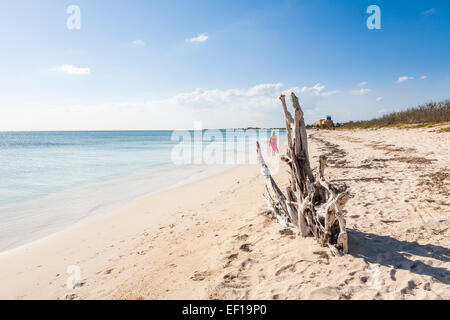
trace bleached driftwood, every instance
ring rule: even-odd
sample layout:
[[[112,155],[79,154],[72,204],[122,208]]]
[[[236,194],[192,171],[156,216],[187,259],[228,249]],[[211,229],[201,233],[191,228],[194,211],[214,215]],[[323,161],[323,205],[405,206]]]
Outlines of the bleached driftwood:
[[[295,94],[291,93],[292,104],[294,113],[293,118],[286,105],[285,96],[280,96],[286,121],[287,139],[287,152],[280,159],[288,165],[291,177],[290,184],[286,189],[286,193],[282,192],[273,178],[265,162],[261,152],[259,143],[257,143],[257,153],[262,172],[266,182],[266,198],[268,205],[268,209],[283,226],[297,227],[303,237],[313,235],[321,245],[329,247],[333,254],[340,255],[348,252],[348,239],[342,210],[349,198],[346,186],[338,188],[330,184],[325,178],[326,156],[320,156],[318,174],[314,176],[309,159],[306,129],[302,111],[298,99]]]

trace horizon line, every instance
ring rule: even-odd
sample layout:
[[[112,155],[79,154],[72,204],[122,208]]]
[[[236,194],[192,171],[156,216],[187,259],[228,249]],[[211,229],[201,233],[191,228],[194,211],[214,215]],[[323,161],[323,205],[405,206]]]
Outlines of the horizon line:
[[[0,130],[0,133],[15,133],[36,132],[135,132],[158,131],[199,131],[201,130],[189,129],[90,129],[86,130]],[[209,130],[275,130],[273,129],[282,130],[286,130],[286,128],[278,127],[249,127],[245,128],[241,127],[229,128],[207,128],[201,129],[202,131]]]

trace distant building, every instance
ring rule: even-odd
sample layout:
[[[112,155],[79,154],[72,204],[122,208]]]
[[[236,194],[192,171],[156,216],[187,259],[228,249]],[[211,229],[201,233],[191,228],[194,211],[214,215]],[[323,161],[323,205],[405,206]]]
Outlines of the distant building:
[[[327,114],[326,119],[320,119],[315,121],[313,126],[315,127],[322,128],[329,128],[334,127],[334,124],[332,120],[330,115],[328,115]]]
[[[314,123],[314,127],[321,127],[323,124],[325,120],[323,119],[318,119],[320,120],[316,120]]]

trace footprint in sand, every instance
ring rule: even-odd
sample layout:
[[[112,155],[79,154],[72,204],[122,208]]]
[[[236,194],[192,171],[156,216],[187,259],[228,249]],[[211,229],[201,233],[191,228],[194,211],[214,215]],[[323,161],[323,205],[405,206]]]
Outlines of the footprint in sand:
[[[115,269],[113,268],[109,268],[111,269],[107,269],[104,273],[105,274],[111,274],[111,272]]]
[[[279,276],[281,274],[286,271],[288,271],[292,272],[292,273],[296,271],[295,264],[290,264],[286,265],[282,267],[278,270],[276,271],[275,276]]]
[[[79,297],[77,296],[79,295],[73,294],[66,294],[65,296],[65,300],[73,300]]]
[[[225,275],[224,276],[223,278],[225,283],[228,283],[232,281],[238,277],[237,275],[230,273],[229,273]]]
[[[287,228],[285,229],[283,229],[279,231],[280,234],[286,236],[293,236],[294,234],[294,233],[291,229]]]
[[[238,235],[232,236],[236,239],[235,240],[239,241],[243,241],[247,239],[249,236],[246,234],[242,234],[244,235]]]
[[[267,278],[265,274],[264,273],[260,273],[258,276],[259,283],[261,283],[261,282],[266,280]]]
[[[242,245],[241,246],[239,249],[245,252],[251,252],[252,250],[251,251],[250,246],[251,244],[246,243]]]
[[[322,263],[329,264],[329,260],[330,258],[327,252],[323,251],[315,251],[312,253],[319,255],[319,257],[322,259],[318,261],[320,262],[318,263]]]
[[[394,281],[396,281],[396,277],[395,276],[397,271],[394,269],[393,268],[390,272],[390,278]]]
[[[199,272],[196,271],[193,276],[190,277],[191,280],[196,281],[203,281],[206,277],[210,275],[210,273],[209,271]]]
[[[248,258],[243,261],[242,261],[240,266],[239,271],[244,271],[248,269],[253,265],[255,261],[253,259],[249,258]]]
[[[401,289],[401,294],[413,294],[414,292],[414,290],[417,286],[414,280],[409,280],[405,288]]]
[[[230,266],[232,262],[233,261],[238,258],[238,253],[234,253],[236,254],[232,254],[227,257],[227,261],[228,260],[226,264],[225,263],[224,268],[226,268]]]

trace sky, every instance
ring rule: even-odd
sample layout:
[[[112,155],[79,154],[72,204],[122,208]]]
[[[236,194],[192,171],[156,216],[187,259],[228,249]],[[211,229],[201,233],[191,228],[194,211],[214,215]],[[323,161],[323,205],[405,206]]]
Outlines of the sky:
[[[0,0],[0,131],[31,130],[113,130],[192,129],[199,120],[204,128],[257,127],[281,127],[285,123],[278,95],[295,91],[304,111],[306,124],[330,114],[335,121],[362,120],[380,116],[385,113],[416,106],[425,102],[450,98],[450,0],[410,1],[320,0],[308,1],[278,0],[274,1],[152,0],[111,1],[73,0],[10,1]],[[366,11],[372,4],[380,8],[380,29],[369,29],[366,22],[373,13]],[[79,8],[79,17],[72,8]]]

